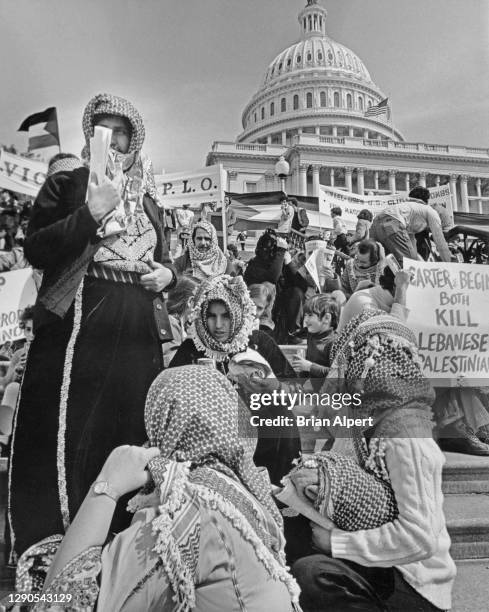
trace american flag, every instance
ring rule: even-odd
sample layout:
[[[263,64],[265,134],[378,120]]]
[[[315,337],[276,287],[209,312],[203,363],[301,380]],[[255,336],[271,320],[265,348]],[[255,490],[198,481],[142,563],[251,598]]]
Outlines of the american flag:
[[[378,116],[384,114],[389,118],[390,110],[388,104],[388,98],[386,98],[380,102],[376,105],[370,107],[365,111],[364,116],[367,117]]]

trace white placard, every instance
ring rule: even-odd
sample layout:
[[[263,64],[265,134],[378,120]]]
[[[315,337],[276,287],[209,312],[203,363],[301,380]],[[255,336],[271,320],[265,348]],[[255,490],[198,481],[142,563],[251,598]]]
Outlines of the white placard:
[[[33,272],[31,268],[24,269],[10,272],[0,273],[0,346],[6,342],[20,339],[24,337],[24,332],[19,327],[19,316],[22,310],[29,306],[34,305],[37,295],[37,291],[33,276]]]
[[[408,325],[415,331],[424,372],[429,379],[464,379],[464,384],[468,385],[472,379],[477,387],[482,384],[481,379],[489,379],[489,319],[487,315],[489,311],[489,267],[482,265],[434,262],[422,262],[404,258],[404,269],[413,272],[413,278],[407,292],[407,306],[409,310]]]
[[[0,149],[0,189],[4,189],[34,197],[37,195],[46,178],[47,168],[47,164],[39,161],[8,153]]]

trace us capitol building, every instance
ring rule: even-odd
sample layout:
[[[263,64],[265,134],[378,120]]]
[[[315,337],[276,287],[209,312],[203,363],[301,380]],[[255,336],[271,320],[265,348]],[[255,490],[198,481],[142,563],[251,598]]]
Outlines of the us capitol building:
[[[321,184],[361,194],[385,194],[407,191],[417,184],[429,187],[450,184],[455,210],[467,212],[489,213],[489,149],[459,146],[408,142],[390,121],[387,113],[365,117],[366,110],[385,100],[386,96],[374,81],[362,60],[351,50],[330,38],[327,33],[327,10],[316,0],[309,0],[298,16],[302,39],[282,51],[268,66],[262,84],[242,113],[243,130],[234,142],[214,142],[207,156],[207,165],[221,163],[228,174],[228,191],[240,193],[279,190],[280,182],[274,170],[277,161],[283,155],[291,167],[286,182],[287,192],[299,196],[318,196]]]

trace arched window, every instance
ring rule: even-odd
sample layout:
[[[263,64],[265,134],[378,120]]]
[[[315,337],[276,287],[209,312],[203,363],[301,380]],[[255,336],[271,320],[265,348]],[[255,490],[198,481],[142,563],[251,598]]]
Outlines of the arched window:
[[[323,60],[323,56],[322,52],[318,52],[318,61],[322,61]]]
[[[364,102],[363,97],[359,97],[358,100],[358,102],[359,110],[363,111],[364,107]]]
[[[347,107],[349,109],[351,109],[353,106],[352,100],[352,96],[349,92],[346,97]]]
[[[327,106],[326,97],[326,92],[322,91],[320,93],[320,105],[321,107],[325,107]]]
[[[278,68],[280,69],[278,70],[282,70],[283,63],[281,62],[280,61]]]
[[[273,116],[275,111],[274,104],[274,102],[271,102],[270,107],[270,116]]]
[[[293,98],[293,108],[294,110],[298,110],[299,108],[299,97],[296,93]]]
[[[301,61],[301,57],[299,54],[297,57],[297,63],[299,64]]]
[[[287,66],[290,67],[292,62],[291,58],[290,57],[287,61]]]
[[[309,51],[307,54],[307,60],[310,61],[312,60],[312,55]]]
[[[313,104],[313,96],[311,92],[308,92],[306,95],[306,107],[308,108],[312,108]]]
[[[261,119],[264,120],[265,116],[265,110],[263,106],[261,109]]]
[[[286,110],[286,98],[282,98],[281,101],[281,112],[285,112]]]
[[[340,107],[340,96],[339,92],[334,92],[334,107]]]

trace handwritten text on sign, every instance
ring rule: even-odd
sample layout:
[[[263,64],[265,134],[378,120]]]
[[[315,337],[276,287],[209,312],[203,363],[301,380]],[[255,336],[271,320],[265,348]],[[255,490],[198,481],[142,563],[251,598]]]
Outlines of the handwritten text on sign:
[[[461,376],[474,379],[489,378],[489,319],[486,315],[489,311],[489,266],[465,264],[430,262],[421,262],[405,259],[404,268],[411,271],[414,275],[407,293],[407,306],[410,310],[408,324],[415,331],[425,374],[431,378],[457,378]]]

